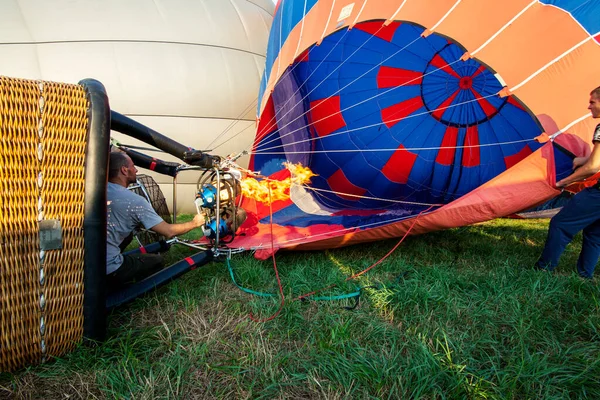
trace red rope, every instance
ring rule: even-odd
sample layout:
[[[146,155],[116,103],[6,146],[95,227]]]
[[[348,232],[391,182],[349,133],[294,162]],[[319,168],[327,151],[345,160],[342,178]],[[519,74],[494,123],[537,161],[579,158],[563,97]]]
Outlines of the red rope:
[[[363,270],[345,279],[344,282],[354,279],[364,274],[372,269],[381,263],[394,252],[405,239],[408,235],[415,225],[420,216],[435,206],[433,205],[427,209],[420,212],[415,218],[413,222],[407,231],[396,245],[385,255],[379,260],[370,266]],[[292,299],[292,301],[300,300],[304,299],[324,290],[331,289],[339,284],[335,283],[329,286],[307,293]]]
[[[271,189],[270,185],[267,185],[269,189],[269,199],[270,221],[271,247],[273,263],[275,273],[278,285],[281,300],[279,308],[276,313],[269,317],[265,319],[256,319],[251,312],[248,317],[255,322],[266,322],[272,320],[278,316],[281,312],[285,303],[285,298],[276,263],[275,254],[274,240],[273,229],[273,216],[271,196]]]
[[[270,202],[270,222],[271,244],[272,256],[274,269],[279,289],[281,300],[279,308],[273,315],[265,319],[259,319],[254,317],[252,313],[249,314],[250,319],[256,322],[266,322],[274,319],[280,314],[285,304],[285,298],[276,263],[274,246],[273,231],[273,220],[272,207]],[[435,205],[431,205],[428,209],[422,211],[415,217],[413,222],[407,231],[395,246],[385,255],[379,260],[365,269],[345,279],[344,282],[354,279],[366,273],[381,263],[387,258],[396,250],[409,234],[422,214],[427,212],[432,209]],[[333,284],[302,295],[292,299],[292,301],[302,300],[324,290],[330,289],[338,285],[338,283]],[[269,195],[271,194],[269,189]]]

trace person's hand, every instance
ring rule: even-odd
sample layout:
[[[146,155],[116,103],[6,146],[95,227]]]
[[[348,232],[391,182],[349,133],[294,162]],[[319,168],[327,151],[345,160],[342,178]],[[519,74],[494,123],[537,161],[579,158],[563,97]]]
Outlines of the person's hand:
[[[574,170],[580,167],[587,162],[588,158],[589,157],[576,157],[573,159],[572,168]]]
[[[196,214],[193,219],[193,221],[196,227],[201,227],[205,222],[205,218],[203,214]]]

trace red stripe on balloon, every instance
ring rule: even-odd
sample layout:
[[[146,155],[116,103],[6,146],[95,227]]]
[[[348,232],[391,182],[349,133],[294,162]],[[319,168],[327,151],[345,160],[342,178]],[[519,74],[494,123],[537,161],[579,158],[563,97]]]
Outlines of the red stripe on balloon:
[[[450,105],[452,103],[459,92],[459,90],[457,90],[447,99],[441,104],[440,104],[438,108],[433,111],[431,115],[435,118],[439,120]]]
[[[475,73],[471,75],[471,78],[473,78],[480,74],[481,72],[485,71],[485,66],[481,65]]]
[[[440,147],[442,147],[439,151],[436,158],[436,162],[442,165],[446,165],[447,166],[452,165],[455,155],[458,136],[458,128],[449,126],[446,130]]]
[[[530,146],[525,146],[522,150],[517,153],[513,155],[504,157],[506,168],[507,169],[511,168],[513,166],[531,154],[532,154],[532,150],[528,147]]]
[[[296,59],[296,62],[305,62],[309,61],[309,52],[310,48],[308,48],[302,52]]]
[[[462,164],[465,167],[474,167],[480,165],[480,152],[478,136],[478,127],[475,125],[467,128],[463,151]],[[475,146],[473,147],[466,147],[468,146]]]
[[[341,113],[340,100],[340,96],[336,96],[328,98],[314,101],[310,103],[310,114],[311,122],[317,133],[320,137],[326,136],[335,131],[347,125]]]
[[[391,127],[397,123],[402,119],[411,114],[422,107],[423,107],[423,102],[421,96],[415,97],[381,110],[382,121],[387,125],[385,126]]]
[[[272,97],[273,96],[269,96],[267,103],[262,113],[258,122],[257,134],[255,140],[255,144],[258,144],[263,137],[270,133],[274,130],[277,129],[277,125],[275,117],[275,113],[274,104]]]
[[[331,189],[340,197],[347,200],[357,201],[361,199],[354,196],[362,196],[365,194],[366,190],[351,183],[340,168],[334,174],[327,179],[327,181]],[[348,195],[355,195],[353,196],[346,196]]]
[[[385,88],[409,85],[414,85],[421,84],[423,76],[421,72],[414,71],[391,67],[383,66],[378,70],[377,79],[378,88]]]
[[[457,74],[447,62],[438,54],[431,60],[430,64],[435,67],[441,70],[442,70],[458,79],[462,78],[461,77],[461,76]]]
[[[386,26],[383,25],[385,21],[381,21],[376,21],[364,22],[356,25],[354,28],[371,34],[381,39],[391,42],[396,30],[402,23],[395,21]]]
[[[473,94],[476,98],[479,105],[482,109],[488,118],[497,112],[497,109],[486,99],[481,96],[478,92],[473,89],[471,89],[471,90]]]
[[[396,183],[405,184],[408,180],[410,173],[417,158],[416,154],[409,151],[401,144],[396,151],[392,155],[383,167],[381,171],[386,177],[389,180]]]

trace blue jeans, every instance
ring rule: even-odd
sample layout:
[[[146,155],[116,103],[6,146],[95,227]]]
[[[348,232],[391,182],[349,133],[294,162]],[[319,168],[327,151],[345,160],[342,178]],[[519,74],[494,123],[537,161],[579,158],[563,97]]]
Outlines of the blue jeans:
[[[594,187],[585,189],[574,196],[563,208],[560,212],[551,219],[549,226],[548,234],[544,250],[535,265],[539,268],[551,271],[558,265],[559,259],[565,248],[579,231],[583,230],[583,238],[582,249],[577,264],[577,270],[580,276],[587,278],[592,278],[596,264],[600,256],[600,189]]]

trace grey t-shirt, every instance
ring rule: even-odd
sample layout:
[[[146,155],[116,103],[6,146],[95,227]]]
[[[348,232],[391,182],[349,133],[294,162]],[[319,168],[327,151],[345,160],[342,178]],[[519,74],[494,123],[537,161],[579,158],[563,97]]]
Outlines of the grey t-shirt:
[[[599,123],[596,127],[593,135],[592,142],[600,142],[600,125]]]
[[[142,197],[122,186],[114,183],[109,182],[107,188],[107,249],[106,272],[108,275],[118,269],[123,264],[123,258],[119,246],[128,235],[140,224],[149,229],[162,222],[163,220],[154,210],[149,202]]]

